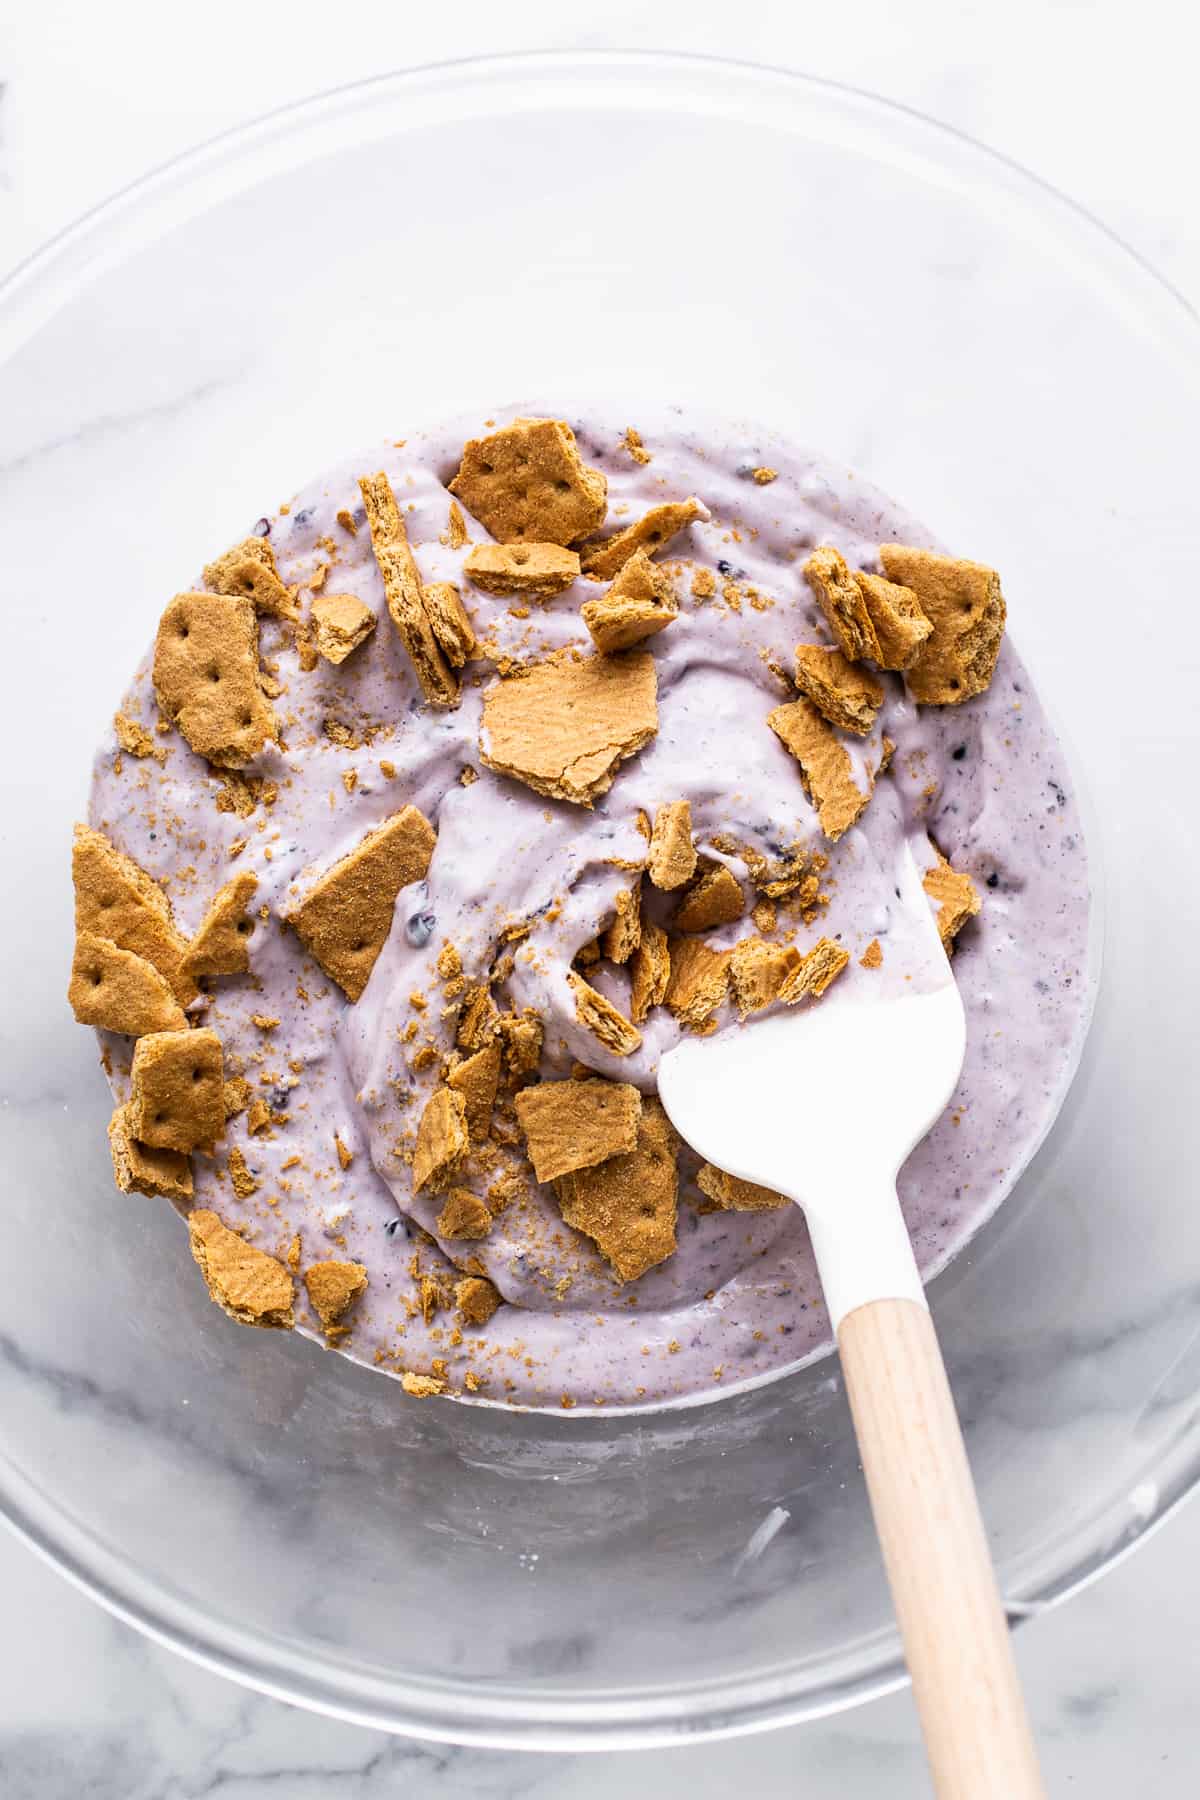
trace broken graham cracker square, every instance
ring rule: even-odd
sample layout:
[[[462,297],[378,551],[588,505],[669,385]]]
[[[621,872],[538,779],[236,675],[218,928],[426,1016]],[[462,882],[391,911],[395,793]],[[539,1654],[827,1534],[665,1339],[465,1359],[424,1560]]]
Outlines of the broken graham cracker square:
[[[437,1236],[450,1240],[478,1241],[488,1236],[493,1224],[493,1215],[486,1203],[470,1190],[462,1187],[450,1188],[435,1224]]]
[[[492,1041],[456,1066],[447,1077],[447,1085],[462,1096],[465,1105],[467,1127],[472,1144],[482,1143],[488,1135],[499,1082],[502,1052],[499,1041]]]
[[[602,1046],[618,1057],[625,1057],[640,1048],[642,1035],[621,1012],[603,995],[573,970],[568,972],[568,982],[574,995],[576,1018],[593,1033]]]
[[[278,736],[277,721],[261,687],[258,657],[258,626],[253,606],[247,599],[200,593],[182,593],[168,603],[158,626],[153,661],[153,682],[160,710],[175,724],[194,752],[219,766],[241,768]]]
[[[743,916],[746,908],[745,897],[741,884],[727,867],[717,864],[704,870],[676,907],[671,923],[675,930],[686,932],[705,931],[736,920]]]
[[[640,750],[657,732],[656,670],[652,656],[634,651],[617,657],[592,656],[581,660],[544,661],[518,674],[501,678],[485,693],[480,752],[489,768],[519,780],[537,792],[588,807],[611,786],[617,765]]]
[[[734,999],[741,1019],[770,1006],[777,999],[787,979],[801,963],[801,956],[792,946],[768,944],[760,938],[745,938],[733,947],[730,968]]]
[[[572,428],[563,420],[517,418],[512,424],[481,439],[470,439],[464,447],[460,467],[448,488],[501,544],[525,541],[570,545],[598,530],[607,510],[607,480],[602,471],[582,464]]]
[[[648,871],[652,884],[664,892],[677,889],[690,880],[696,869],[697,855],[692,836],[690,802],[678,801],[657,807],[651,833],[648,860]]]
[[[470,1148],[465,1102],[461,1094],[446,1086],[436,1088],[425,1107],[419,1124],[412,1168],[413,1192],[438,1192],[448,1187],[460,1171]]]
[[[548,599],[565,591],[580,575],[580,563],[577,553],[554,543],[523,542],[514,544],[479,544],[472,549],[463,565],[465,575],[480,590],[498,596],[518,594],[531,599]]]
[[[593,578],[609,580],[616,576],[639,551],[648,557],[661,549],[694,520],[708,520],[711,516],[707,507],[694,496],[682,502],[669,502],[653,507],[634,524],[594,545],[586,545],[581,553],[582,571]]]
[[[227,1228],[215,1212],[198,1208],[187,1217],[192,1253],[205,1280],[211,1298],[236,1322],[261,1328],[290,1329],[294,1327],[292,1276],[286,1267],[275,1258],[245,1242],[237,1233]]]
[[[792,1204],[788,1197],[768,1188],[734,1176],[708,1163],[703,1163],[695,1178],[700,1189],[720,1210],[739,1211],[758,1211],[779,1210]]]
[[[544,1081],[520,1090],[514,1103],[537,1181],[550,1182],[570,1172],[604,1162],[616,1154],[635,1151],[643,1096],[632,1084],[591,1078]]]
[[[675,1251],[678,1178],[676,1164],[677,1138],[658,1099],[646,1099],[638,1125],[636,1148],[591,1167],[573,1171],[557,1179],[555,1189],[563,1221],[593,1240],[622,1283],[634,1281]]]
[[[732,951],[715,950],[701,938],[684,937],[670,943],[670,974],[663,1001],[682,1026],[702,1032],[728,997]]]
[[[454,670],[461,669],[476,652],[477,640],[471,620],[464,607],[457,587],[447,582],[425,584],[422,590],[426,613],[435,639],[445,658]]]
[[[245,911],[258,887],[258,877],[249,871],[243,871],[222,887],[215,896],[189,946],[182,965],[185,972],[194,977],[242,974],[249,970],[249,940],[255,928],[255,921]]]
[[[84,932],[77,937],[67,997],[77,1022],[134,1037],[147,1033],[186,1030],[187,1019],[172,990],[158,969],[135,952],[125,950],[108,940]]]
[[[773,709],[766,721],[801,767],[802,780],[816,810],[821,829],[832,842],[837,840],[857,821],[869,802],[870,794],[859,789],[853,779],[850,754],[812,704],[804,698]]]
[[[368,1273],[364,1265],[353,1261],[327,1260],[311,1264],[304,1272],[303,1281],[310,1302],[328,1339],[335,1341],[346,1335],[349,1328],[342,1322],[345,1315],[368,1288]]]
[[[856,571],[854,577],[861,593],[878,642],[879,652],[876,660],[880,668],[893,671],[903,671],[910,667],[934,628],[911,589],[877,576]]]
[[[285,585],[278,574],[274,550],[264,537],[252,536],[237,544],[203,569],[203,579],[206,586],[219,595],[240,596],[250,600],[259,611],[293,621],[298,617],[296,590]]]
[[[161,888],[137,863],[116,849],[106,836],[84,825],[75,825],[72,860],[76,932],[108,940],[150,962],[168,982],[182,1007],[196,997],[196,984],[181,968],[189,944],[175,926],[170,902]]]
[[[314,598],[311,605],[311,615],[317,651],[327,661],[336,666],[345,661],[353,651],[367,639],[376,628],[377,620],[375,613],[356,596],[348,593],[321,593]]]
[[[849,662],[839,650],[813,644],[796,645],[795,683],[800,692],[805,695],[831,725],[859,736],[868,735],[886,695],[882,684],[861,667]]]
[[[652,1007],[664,1001],[670,977],[671,960],[667,933],[651,920],[643,919],[641,926],[640,942],[630,961],[631,985],[630,1017],[635,1025],[644,1022]]]
[[[896,544],[883,544],[878,552],[887,578],[912,590],[934,629],[905,673],[905,681],[912,698],[922,704],[954,705],[960,703],[987,689],[993,676],[1006,621],[1006,607],[997,572],[985,565]]]
[[[199,1146],[209,1146],[224,1134],[226,1120],[221,1043],[215,1031],[205,1028],[146,1034],[135,1043],[131,1073],[131,1089],[126,1115],[129,1129],[140,1143],[187,1153]]]
[[[389,613],[427,702],[442,709],[456,707],[460,698],[460,683],[438,644],[427,611],[421,582],[404,523],[386,472],[358,478],[369,527],[374,555],[382,579]]]
[[[614,898],[614,917],[602,932],[599,942],[599,954],[618,965],[627,963],[641,941],[641,886],[640,875],[630,887],[618,890]]]
[[[849,964],[849,954],[843,947],[827,937],[822,937],[800,961],[798,966],[789,974],[777,996],[784,1004],[793,1005],[806,998],[818,999]]]
[[[939,935],[948,955],[953,955],[955,939],[965,924],[981,911],[981,898],[969,875],[954,869],[939,851],[938,860],[924,875],[922,884],[925,892],[937,905],[937,924]]]
[[[811,555],[804,567],[804,573],[843,655],[852,663],[865,658],[878,661],[880,648],[864,597],[843,556],[832,545],[820,545]]]
[[[286,919],[327,975],[339,984],[352,1003],[359,1000],[390,931],[396,897],[402,888],[426,876],[437,840],[433,829],[418,808],[409,805],[385,821],[323,875]]]
[[[581,617],[599,651],[606,654],[622,651],[660,632],[679,615],[670,575],[652,562],[644,551],[638,551],[625,565],[605,594],[585,601],[581,608]]]
[[[503,1302],[503,1297],[493,1283],[484,1276],[470,1276],[455,1283],[454,1296],[458,1312],[464,1323],[478,1327],[486,1325]]]
[[[107,1130],[116,1186],[123,1193],[136,1193],[149,1197],[161,1197],[174,1201],[189,1200],[193,1193],[192,1169],[188,1157],[180,1152],[143,1145],[135,1139],[130,1129],[126,1106],[119,1106],[113,1113]]]

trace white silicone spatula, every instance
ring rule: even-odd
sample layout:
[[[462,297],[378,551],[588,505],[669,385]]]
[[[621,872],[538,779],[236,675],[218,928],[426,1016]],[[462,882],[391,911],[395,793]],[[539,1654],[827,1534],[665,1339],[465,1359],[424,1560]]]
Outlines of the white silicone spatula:
[[[909,984],[842,979],[818,1003],[704,1039],[688,1039],[661,1059],[659,1095],[676,1128],[699,1153],[725,1171],[790,1195],[805,1211],[842,1364],[860,1452],[937,1793],[941,1800],[1032,1800],[1044,1793],[957,1414],[895,1189],[898,1167],[944,1109],[959,1078],[966,1039],[961,1001],[931,921],[932,949]],[[901,879],[923,901],[910,860]]]

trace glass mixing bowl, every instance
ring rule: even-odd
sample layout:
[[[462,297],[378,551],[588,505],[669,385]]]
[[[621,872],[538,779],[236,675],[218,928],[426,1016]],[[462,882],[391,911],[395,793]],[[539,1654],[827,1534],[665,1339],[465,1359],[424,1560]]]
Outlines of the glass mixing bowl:
[[[1194,954],[1185,927],[1195,892],[1194,321],[1177,297],[1095,224],[1020,170],[910,113],[801,77],[703,60],[601,53],[477,61],[387,77],[280,113],[185,156],[85,219],[16,274],[0,300],[0,454],[8,579],[3,1031],[6,1244],[0,1271],[0,1502],[18,1531],[89,1592],[150,1634],[251,1685],[378,1726],[466,1741],[543,1747],[647,1744],[824,1714],[897,1684],[903,1674],[837,1366],[829,1359],[757,1391],[662,1417],[543,1417],[427,1402],[304,1341],[235,1329],[209,1305],[171,1210],[112,1192],[104,1133],[109,1105],[90,1036],[73,1025],[63,998],[70,952],[69,825],[84,803],[89,753],[179,579],[301,481],[359,444],[521,392],[638,406],[680,401],[762,421],[847,459],[963,549],[1002,568],[1016,636],[1067,734],[1092,795],[1092,855],[1107,864],[1107,970],[1086,1055],[1058,1123],[1004,1208],[935,1286],[933,1300],[1010,1612],[1023,1618],[1061,1600],[1164,1517],[1197,1478],[1200,1258],[1188,1117],[1196,1085]]]

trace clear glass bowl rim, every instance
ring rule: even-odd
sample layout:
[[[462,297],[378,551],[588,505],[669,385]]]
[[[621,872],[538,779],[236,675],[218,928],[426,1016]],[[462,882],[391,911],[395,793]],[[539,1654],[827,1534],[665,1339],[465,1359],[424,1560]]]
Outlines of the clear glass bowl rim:
[[[874,119],[929,164],[961,163],[975,186],[1012,207],[1038,213],[1134,305],[1164,351],[1200,372],[1200,318],[1184,295],[1103,221],[1012,159],[902,103],[811,74],[738,59],[673,51],[605,49],[536,51],[450,59],[355,81],[283,106],[214,136],[154,168],[60,230],[0,281],[0,359],[7,360],[89,281],[170,226],[263,176],[280,151],[372,106],[386,107],[417,90],[467,82],[489,93],[517,79],[618,72],[697,90],[698,104],[729,114],[732,90],[788,91]],[[34,1482],[10,1465],[0,1448],[0,1517],[33,1549],[82,1591],[142,1633],[204,1667],[268,1695],[362,1725],[429,1739],[507,1749],[612,1750],[739,1734],[831,1715],[902,1686],[907,1678],[901,1659],[888,1649],[873,1668],[834,1675],[814,1688],[803,1669],[630,1693],[596,1693],[583,1700],[521,1692],[406,1679],[404,1688],[327,1667],[212,1618],[180,1593],[165,1590],[98,1542]],[[1019,1598],[1006,1583],[1009,1618],[1014,1625],[1068,1599],[1123,1559],[1200,1487],[1200,1424],[1198,1419],[1161,1452],[1151,1475],[1157,1503],[1131,1529],[1106,1515],[1057,1543]]]

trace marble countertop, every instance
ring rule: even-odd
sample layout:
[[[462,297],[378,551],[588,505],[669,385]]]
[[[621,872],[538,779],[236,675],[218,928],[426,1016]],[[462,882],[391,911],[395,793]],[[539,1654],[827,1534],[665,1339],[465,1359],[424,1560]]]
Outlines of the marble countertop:
[[[139,0],[86,9],[66,0],[10,8],[0,26],[0,271],[146,167],[253,113],[383,68],[480,51],[569,44],[689,47],[796,66],[886,94],[961,128],[1035,169],[1113,227],[1194,302],[1200,298],[1200,250],[1192,188],[1200,140],[1188,58],[1161,55],[1177,14],[1169,0],[1143,0],[1132,37],[1129,9],[1110,0],[1010,0],[1001,19],[978,0],[919,0],[907,9],[872,0],[848,8],[732,9],[701,0],[563,8],[552,0],[421,10],[366,3],[338,23],[307,0],[246,6],[211,0],[183,34],[173,14]],[[410,1743],[294,1710],[237,1688],[160,1649],[97,1609],[11,1537],[0,1532],[0,1583],[8,1626],[0,1643],[0,1787],[6,1800],[205,1800],[248,1800],[261,1794],[363,1800],[387,1794],[579,1800],[619,1793],[704,1800],[743,1787],[770,1796],[920,1796],[929,1790],[909,1698],[903,1694],[822,1724],[735,1742],[629,1756],[541,1758]],[[1179,1578],[1200,1564],[1200,1507],[1189,1507],[1097,1586],[1019,1632],[1018,1653],[1053,1793],[1163,1800],[1193,1792],[1200,1735],[1195,1706],[1200,1646]]]

